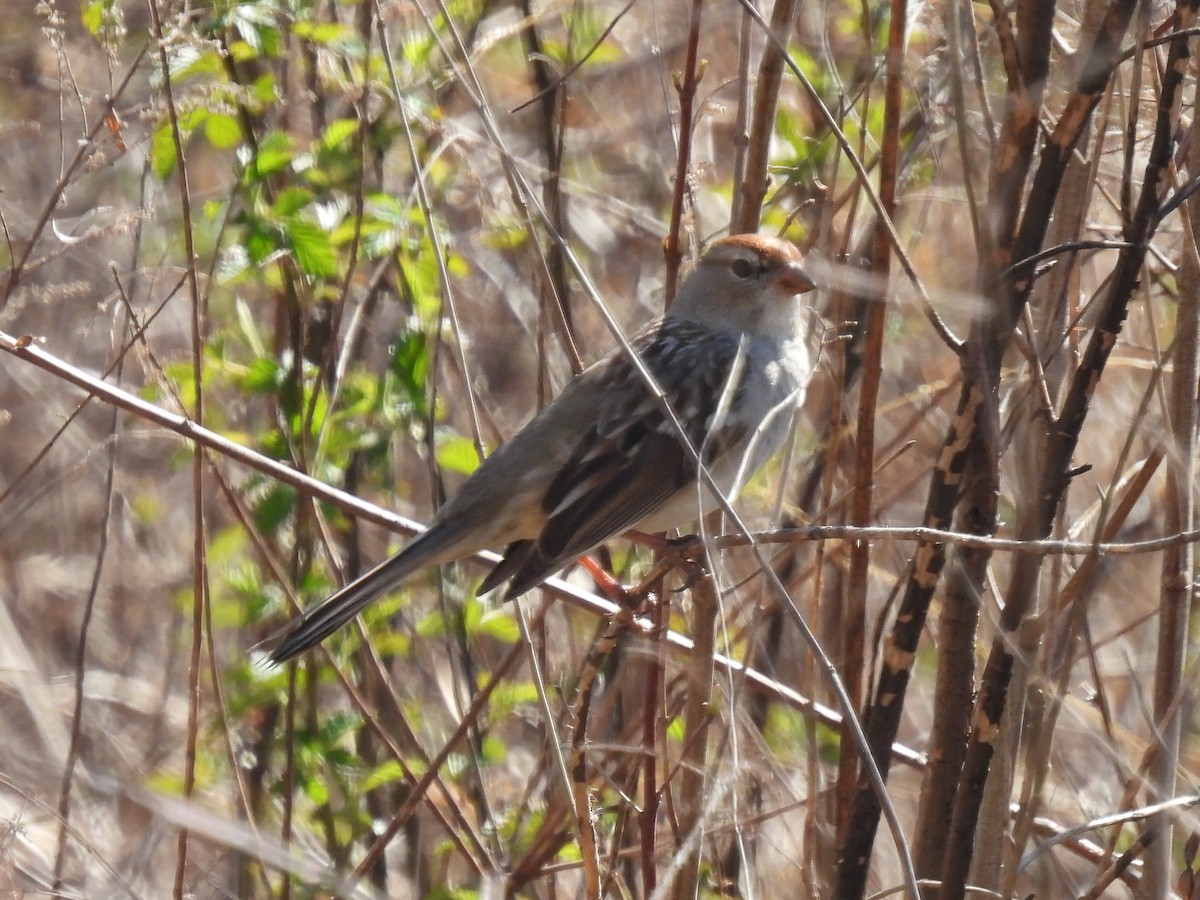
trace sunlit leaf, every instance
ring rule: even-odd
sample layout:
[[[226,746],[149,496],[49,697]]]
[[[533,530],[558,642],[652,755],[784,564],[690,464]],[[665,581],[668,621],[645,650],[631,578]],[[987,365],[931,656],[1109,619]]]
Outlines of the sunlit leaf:
[[[469,475],[479,466],[480,459],[475,447],[474,442],[463,436],[452,434],[444,437],[439,437],[436,455],[439,466],[447,470]]]
[[[204,124],[205,137],[214,148],[221,149],[230,149],[241,143],[242,139],[241,129],[235,117],[231,115],[220,113],[213,113],[208,116]]]
[[[327,148],[334,148],[340,145],[349,138],[357,134],[360,129],[360,123],[354,119],[344,118],[332,122],[321,136],[321,145]]]
[[[86,30],[94,36],[98,36],[103,23],[107,3],[103,0],[92,0],[92,2],[84,3],[81,10],[80,16],[81,22]]]
[[[371,772],[363,781],[361,786],[363,791],[370,791],[387,784],[403,780],[405,776],[403,770],[398,761],[393,759],[386,761]]]
[[[330,239],[329,233],[316,224],[300,218],[296,218],[289,221],[286,227],[286,232],[297,262],[301,269],[308,274],[318,277],[332,277],[338,273],[338,257]]]
[[[510,609],[507,605],[505,608],[488,610],[481,616],[470,631],[473,635],[487,636],[507,644],[516,643],[520,638],[520,629]]]
[[[301,211],[313,201],[313,193],[307,188],[295,185],[291,185],[278,192],[272,205],[272,212],[281,217],[290,217]]]
[[[296,36],[337,51],[346,57],[353,58],[361,57],[363,50],[363,43],[357,32],[348,26],[338,23],[317,23],[304,21],[294,23],[292,30]]]
[[[161,180],[165,180],[173,173],[176,163],[176,152],[173,131],[171,125],[168,121],[154,131],[151,137],[150,152],[150,162],[153,173]]]
[[[255,177],[262,178],[279,171],[291,163],[295,155],[294,143],[290,135],[273,130],[260,140],[257,154],[253,158],[249,173]]]
[[[266,346],[250,307],[242,298],[238,297],[236,303],[236,312],[238,324],[244,339],[255,356],[261,358],[266,355]]]

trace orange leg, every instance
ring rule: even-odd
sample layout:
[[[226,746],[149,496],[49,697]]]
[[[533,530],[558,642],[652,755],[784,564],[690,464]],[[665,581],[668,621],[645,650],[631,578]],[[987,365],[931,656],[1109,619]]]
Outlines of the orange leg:
[[[663,558],[640,584],[632,587],[625,587],[591,556],[583,556],[579,562],[592,578],[603,595],[622,608],[638,610],[649,599],[650,587],[658,581],[666,571],[681,564],[695,564],[693,547],[697,542],[695,535],[686,535],[679,538],[668,538],[662,533],[653,534],[630,530],[623,537],[636,543],[651,548]]]

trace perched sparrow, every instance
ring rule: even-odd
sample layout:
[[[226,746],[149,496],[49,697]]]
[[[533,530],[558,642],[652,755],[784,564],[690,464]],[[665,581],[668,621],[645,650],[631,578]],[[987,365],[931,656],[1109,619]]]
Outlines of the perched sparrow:
[[[505,545],[504,557],[479,586],[482,594],[510,580],[507,598],[523,593],[601,543],[634,527],[651,533],[689,523],[716,505],[708,488],[697,484],[697,453],[720,488],[731,499],[782,443],[813,368],[809,345],[812,319],[794,298],[815,288],[794,245],[771,236],[737,235],[713,243],[683,283],[667,316],[644,327],[630,343],[656,382],[690,442],[690,451],[627,355],[618,348],[580,374],[554,400],[476,470],[434,517],[425,533],[296,621],[270,657],[275,662],[287,660],[319,643],[376,598],[391,591],[415,571]]]

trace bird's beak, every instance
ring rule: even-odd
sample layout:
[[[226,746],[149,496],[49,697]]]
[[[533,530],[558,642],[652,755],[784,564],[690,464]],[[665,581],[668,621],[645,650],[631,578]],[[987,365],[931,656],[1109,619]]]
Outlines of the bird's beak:
[[[793,295],[806,293],[815,289],[817,285],[808,273],[796,262],[790,262],[778,272],[776,280],[779,285]]]

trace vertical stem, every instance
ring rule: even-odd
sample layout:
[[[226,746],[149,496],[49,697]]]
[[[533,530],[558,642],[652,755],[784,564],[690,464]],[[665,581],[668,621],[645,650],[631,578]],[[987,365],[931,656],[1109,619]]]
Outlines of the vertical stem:
[[[192,223],[188,173],[178,115],[172,87],[171,72],[157,0],[151,0],[149,6],[155,38],[158,45],[164,96],[170,118],[181,204],[181,216],[191,314],[192,376],[195,394],[195,403],[190,419],[202,427],[204,421],[203,371],[205,319],[196,266],[196,253]],[[187,740],[183,776],[183,797],[190,798],[194,792],[199,719],[202,638],[207,584],[206,539],[204,488],[204,450],[199,444],[193,449],[193,625],[189,664]],[[185,893],[188,840],[188,829],[180,829],[173,896],[181,899]]]
[[[660,803],[657,774],[660,758],[657,752],[660,730],[659,725],[662,714],[660,708],[662,690],[664,643],[657,640],[653,642],[654,650],[645,663],[646,678],[642,714],[643,740],[643,806],[639,817],[642,879],[642,892],[644,896],[651,896],[657,887],[656,846],[656,827]],[[653,608],[656,635],[665,632],[669,621],[668,605],[660,582],[657,591],[660,600]]]
[[[798,12],[797,0],[776,0],[772,9],[770,23],[772,32],[780,40],[767,42],[754,87],[753,108],[750,117],[748,141],[744,170],[740,182],[735,184],[731,228],[732,233],[757,231],[762,204],[769,184],[768,172],[769,152],[774,131],[775,115],[784,62],[784,51]]]
[[[890,11],[879,193],[883,214],[877,218],[872,245],[872,280],[886,285],[890,267],[890,232],[884,216],[890,217],[894,211],[900,130],[902,73],[907,0],[893,0]],[[874,492],[875,418],[882,372],[882,352],[887,305],[881,300],[867,305],[855,442],[854,487],[850,503],[850,524],[864,526],[871,523]],[[865,696],[864,678],[866,599],[870,560],[870,544],[860,540],[851,545],[850,566],[843,617],[842,678],[855,710],[863,708]],[[842,721],[837,789],[838,833],[844,839],[858,779],[858,753],[848,721]]]
[[[587,755],[588,751],[586,743],[588,723],[595,684],[605,660],[612,652],[621,636],[629,627],[633,616],[627,611],[622,611],[608,622],[602,624],[589,652],[581,677],[572,712],[572,729],[571,750],[567,766],[579,840],[579,848],[584,876],[584,895],[590,900],[599,900],[601,889],[598,846],[588,779]]]
[[[694,613],[693,630],[694,647],[686,672],[688,692],[684,713],[685,723],[684,753],[682,758],[677,805],[684,860],[671,884],[670,897],[674,900],[689,900],[697,896],[708,778],[707,739],[712,694],[718,601],[712,577],[706,574],[698,580],[692,592]]]
[[[1188,201],[1185,222],[1186,247],[1182,261],[1173,369],[1170,374],[1167,486],[1163,495],[1165,533],[1174,534],[1193,529],[1196,517],[1195,496],[1197,437],[1197,384],[1200,379],[1200,355],[1196,346],[1200,336],[1200,263],[1195,238],[1200,229],[1200,205],[1194,196]],[[1176,543],[1164,551],[1161,574],[1161,597],[1153,701],[1162,744],[1147,773],[1152,802],[1174,796],[1181,737],[1181,708],[1177,701],[1185,658],[1185,647],[1192,604],[1192,587],[1195,564],[1193,543]],[[1140,896],[1164,896],[1173,882],[1171,867],[1170,815],[1160,812],[1146,825],[1147,832],[1160,832],[1146,851],[1146,868]],[[1194,143],[1200,136],[1200,121],[1192,120],[1189,167],[1193,172],[1200,161],[1200,150]]]
[[[669,229],[664,248],[666,269],[665,296],[668,307],[675,294],[683,253],[680,238],[682,223],[684,199],[687,193],[694,123],[693,107],[697,86],[702,75],[697,69],[698,48],[703,0],[693,0],[691,8],[685,66],[682,74],[677,83],[680,108],[679,119],[679,140]]]
[[[1143,268],[1148,246],[1160,222],[1160,195],[1165,188],[1178,122],[1179,104],[1190,56],[1186,41],[1172,42],[1156,114],[1154,135],[1135,212],[1124,233],[1125,241],[1099,308],[1094,328],[1058,413],[1033,451],[1037,455],[1039,470],[1035,496],[1020,511],[1015,531],[1020,540],[1041,540],[1050,534],[1056,513],[1074,475],[1071,463],[1095,392],[1120,333]],[[1043,558],[1027,554],[1015,559],[996,636],[982,678],[942,873],[942,897],[947,900],[963,897],[982,798],[1006,705],[1014,664],[1013,638],[1034,609]],[[1117,46],[1116,30],[1128,21],[1129,4],[1116,3],[1110,9],[1110,27],[1097,42]],[[1088,91],[1080,90],[1080,106],[1094,105],[1108,77],[1085,72]],[[1195,6],[1180,4],[1173,25],[1180,29],[1189,27],[1195,19]],[[1030,230],[1040,243],[1044,222]],[[1085,119],[1077,119],[1071,130],[1079,131]],[[1049,206],[1052,198],[1037,196],[1038,202]],[[1061,180],[1055,175],[1053,186],[1056,194]],[[1041,170],[1032,190],[1037,193]],[[1051,162],[1054,169],[1061,168],[1060,160]]]

